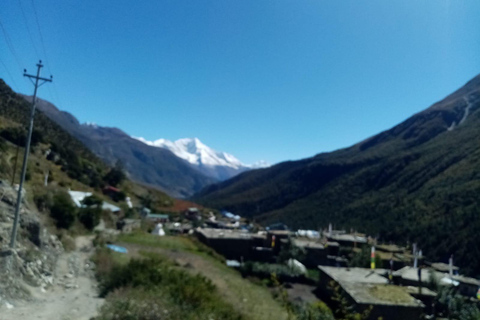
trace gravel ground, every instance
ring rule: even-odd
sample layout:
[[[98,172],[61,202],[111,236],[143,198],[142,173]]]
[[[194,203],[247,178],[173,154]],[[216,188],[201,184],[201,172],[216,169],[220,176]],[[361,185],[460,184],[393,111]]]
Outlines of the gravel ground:
[[[40,287],[29,287],[32,297],[32,301],[0,301],[0,320],[28,320],[32,319],[87,320],[97,315],[98,309],[103,303],[103,299],[98,298],[96,283],[93,274],[92,266],[89,257],[92,252],[92,237],[78,237],[76,240],[76,250],[72,252],[63,253],[58,260],[55,271],[55,278],[54,285],[46,290]]]

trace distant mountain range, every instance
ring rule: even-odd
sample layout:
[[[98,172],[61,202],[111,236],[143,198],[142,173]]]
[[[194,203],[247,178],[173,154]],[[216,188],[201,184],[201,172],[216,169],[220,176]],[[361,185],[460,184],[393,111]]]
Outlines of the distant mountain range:
[[[263,160],[251,165],[244,164],[232,155],[224,152],[220,152],[216,151],[202,143],[198,138],[186,138],[177,140],[173,142],[165,139],[160,139],[153,141],[148,141],[140,137],[138,140],[150,146],[162,148],[169,150],[179,157],[187,161],[198,168],[205,175],[221,181],[226,180],[240,173],[253,169],[268,167],[270,165]]]
[[[222,152],[217,152],[203,144],[197,139],[182,139],[175,142],[164,140],[159,140],[152,142],[131,137],[121,130],[116,128],[104,127],[91,123],[81,124],[74,116],[67,112],[59,110],[56,106],[46,100],[38,99],[37,108],[47,116],[83,143],[98,156],[110,165],[114,165],[117,161],[121,162],[132,180],[151,186],[157,187],[174,197],[183,198],[188,197],[210,184],[233,177],[237,174],[258,167],[245,165],[233,156]],[[26,100],[31,101],[31,96],[22,95]],[[267,165],[264,163],[257,166]]]
[[[329,153],[323,153],[307,159],[280,163],[269,168],[243,173],[229,180],[208,187],[192,198],[197,202],[252,218],[262,223],[283,222],[292,227],[318,229],[326,226],[331,222],[348,230],[352,228],[378,236],[385,241],[408,242],[418,242],[430,258],[448,261],[449,255],[454,254],[459,264],[468,267],[467,272],[480,274],[480,135],[480,74],[455,92],[425,110],[414,115],[398,125],[350,147]]]

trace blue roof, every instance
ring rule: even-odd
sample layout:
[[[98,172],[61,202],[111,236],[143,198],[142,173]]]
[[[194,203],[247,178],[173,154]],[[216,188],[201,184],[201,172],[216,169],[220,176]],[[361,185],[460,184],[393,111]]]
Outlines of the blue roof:
[[[107,245],[108,248],[116,252],[123,253],[128,253],[128,250],[125,248],[120,246],[114,245]]]

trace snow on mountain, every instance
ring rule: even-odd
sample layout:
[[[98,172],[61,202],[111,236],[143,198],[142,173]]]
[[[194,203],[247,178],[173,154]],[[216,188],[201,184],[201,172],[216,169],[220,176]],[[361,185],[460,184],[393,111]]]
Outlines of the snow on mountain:
[[[262,168],[270,166],[268,163],[262,160],[250,165],[244,164],[234,156],[225,152],[218,152],[204,144],[197,138],[187,138],[171,141],[164,139],[160,139],[153,141],[149,141],[141,137],[134,139],[136,139],[148,145],[168,149],[177,156],[185,160],[199,168],[203,172],[208,175],[218,178],[220,180],[224,180],[242,172],[252,169]]]

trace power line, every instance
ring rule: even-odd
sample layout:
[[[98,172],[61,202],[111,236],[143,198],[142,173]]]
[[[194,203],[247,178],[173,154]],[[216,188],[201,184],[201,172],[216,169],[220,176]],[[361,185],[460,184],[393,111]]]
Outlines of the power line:
[[[13,84],[18,91],[18,87],[13,77],[9,71],[7,67],[1,59],[0,58],[0,63],[2,64],[8,75],[12,81]]]
[[[50,72],[51,72],[50,68],[49,67],[49,61],[45,48],[45,46],[43,38],[43,34],[42,34],[40,25],[38,17],[36,8],[34,2],[34,0],[31,0],[32,5],[34,13],[36,24],[39,32],[41,44],[44,56],[46,63],[45,63]]]
[[[44,40],[43,35],[40,24],[34,0],[31,0],[32,5],[35,17],[35,19],[38,30],[40,36],[40,40],[43,52],[45,59],[45,63],[46,67],[51,74],[52,72],[50,66],[50,61],[48,57]],[[55,100],[57,107],[61,106],[57,103],[61,103],[61,101],[57,92],[55,83],[53,83],[53,91],[55,95],[55,98],[52,94],[49,87],[49,92],[53,99]]]
[[[25,25],[26,25],[27,31],[33,47],[36,54],[39,59],[40,56],[34,42],[30,29],[28,25],[28,23],[23,6],[22,1],[23,0],[19,0],[19,2],[21,10]]]
[[[9,49],[14,57],[20,70],[22,69],[22,65],[19,59],[12,42],[1,21],[0,22],[0,28],[1,28],[5,38],[5,40]]]
[[[54,85],[53,84],[53,89],[55,96],[57,102],[61,104],[59,105],[58,103],[57,106],[59,109],[64,107],[64,106],[61,99],[60,98],[57,91],[55,83],[53,83]]]

